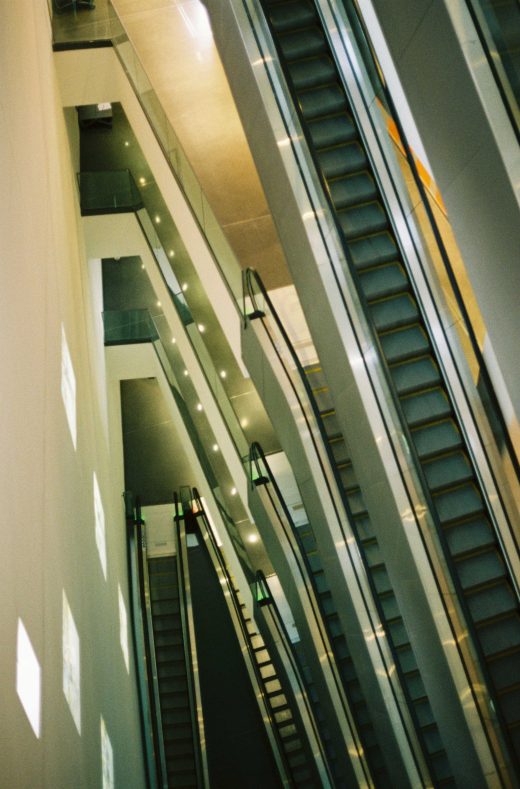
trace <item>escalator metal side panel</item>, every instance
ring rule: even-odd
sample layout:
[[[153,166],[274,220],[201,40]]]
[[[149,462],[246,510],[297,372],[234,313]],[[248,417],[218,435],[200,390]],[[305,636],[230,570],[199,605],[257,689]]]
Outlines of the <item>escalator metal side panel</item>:
[[[374,715],[374,726],[395,785],[420,785],[427,773],[397,678],[391,668],[393,661],[386,639],[368,635],[376,631],[379,618],[362,562],[356,549],[349,551],[339,526],[338,517],[346,535],[351,533],[344,513],[339,514],[330,493],[334,482],[331,470],[324,470],[316,457],[309,434],[301,433],[296,421],[298,407],[291,393],[280,362],[276,359],[264,330],[256,320],[242,334],[243,357],[293,470],[309,520],[315,525],[315,535],[327,580],[338,611],[344,632],[351,634],[352,658],[367,702]],[[350,545],[354,546],[355,538],[351,535]]]
[[[290,787],[290,781],[284,761],[274,732],[270,714],[252,662],[247,642],[240,622],[240,618],[234,603],[236,592],[229,586],[227,577],[220,564],[213,541],[209,533],[209,529],[204,518],[198,518],[198,524],[203,542],[220,584],[225,591],[224,595],[230,618],[239,644],[258,705],[281,781],[284,787]]]
[[[445,602],[455,600],[451,587],[438,590],[416,517],[424,518],[422,501],[411,502],[401,481],[399,470],[379,408],[390,409],[381,390],[376,398],[368,380],[365,358],[370,365],[373,351],[367,343],[360,345],[353,329],[344,318],[345,308],[334,275],[343,276],[339,258],[333,275],[327,256],[327,237],[307,221],[316,214],[306,194],[300,204],[291,182],[299,170],[291,149],[292,140],[280,119],[274,99],[264,96],[255,76],[266,60],[252,54],[255,45],[241,27],[250,24],[237,1],[232,8],[207,0],[224,64],[234,63],[227,70],[231,86],[291,270],[298,281],[298,289],[319,354],[327,358],[327,365],[344,378],[340,382],[330,381],[338,399],[352,403],[349,435],[354,465],[373,523],[383,523],[377,536],[383,550],[385,545],[389,553],[385,557],[402,614],[412,638],[414,650],[427,684],[427,689],[454,771],[461,781],[468,780],[468,764],[474,786],[482,785],[484,774],[494,774],[495,766],[476,706],[469,691],[466,670],[458,647],[446,651],[442,643],[456,643],[446,612]],[[397,434],[403,467],[413,476],[405,440]],[[236,35],[227,35],[226,42],[219,41],[219,29],[236,30]],[[388,424],[398,424],[395,415],[388,411]],[[451,690],[440,698],[438,683]],[[270,90],[269,80],[263,75],[262,89]],[[457,699],[462,697],[469,699],[462,709]],[[359,305],[349,303],[347,311],[355,311]],[[345,363],[338,364],[338,348]],[[295,127],[292,134],[297,142],[299,133]],[[403,566],[408,579],[403,583]],[[416,598],[407,593],[412,587]]]

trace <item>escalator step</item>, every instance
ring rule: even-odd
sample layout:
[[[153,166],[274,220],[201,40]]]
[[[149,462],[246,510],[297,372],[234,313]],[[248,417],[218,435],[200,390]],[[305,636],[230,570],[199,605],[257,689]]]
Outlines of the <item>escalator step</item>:
[[[437,420],[450,414],[451,408],[446,395],[442,389],[435,388],[430,390],[408,396],[402,399],[401,401],[405,417],[409,426],[414,427],[420,424]]]
[[[489,662],[490,671],[495,686],[499,692],[515,685],[520,686],[520,660],[516,651],[494,659]]]
[[[349,507],[351,512],[354,517],[361,514],[366,512],[366,506],[363,499],[362,494],[359,488],[353,492],[348,494],[347,498]]]
[[[345,120],[341,123],[330,127],[323,121],[315,121],[309,129],[313,144],[317,150],[317,157],[325,178],[338,178],[345,175],[362,172],[367,166],[367,157],[361,145],[357,141],[342,145],[351,139],[352,132],[347,116],[341,116]],[[391,255],[385,240],[377,236],[374,244],[365,244],[364,250],[359,250],[360,255],[368,258],[370,263],[381,262],[395,258],[395,243]],[[376,250],[380,250],[380,257],[385,258],[377,261]],[[341,148],[333,148],[334,145],[341,145]],[[364,239],[367,243],[370,239]]]
[[[398,395],[406,395],[418,390],[432,387],[440,382],[440,377],[438,369],[434,361],[429,357],[425,357],[414,361],[394,365],[390,367],[390,370]]]
[[[457,448],[461,445],[462,439],[459,431],[453,420],[449,419],[445,420],[441,420],[433,424],[414,429],[412,435],[416,449],[420,458],[425,459],[440,453]]]
[[[337,84],[329,84],[304,91],[298,94],[298,99],[300,108],[303,115],[306,120],[312,120],[320,117],[334,115],[343,112],[346,108],[346,100],[343,92]]]
[[[431,754],[435,753],[443,749],[443,744],[440,735],[439,731],[436,725],[435,726],[424,728],[422,731],[422,736],[425,743],[427,752]]]
[[[494,544],[495,540],[492,528],[488,520],[484,516],[480,516],[459,524],[454,525],[445,529],[445,534],[451,554],[456,557]]]
[[[406,686],[409,694],[413,702],[416,702],[420,700],[426,700],[426,693],[424,685],[421,677],[418,672],[413,675],[408,675],[406,678]]]
[[[418,315],[417,305],[414,299],[407,293],[402,293],[370,304],[370,311],[376,327],[379,332],[383,332],[391,330],[401,326],[405,326],[416,322]]]
[[[383,564],[381,552],[378,545],[375,540],[364,547],[364,551],[367,562],[370,569]]]
[[[383,230],[387,227],[388,222],[386,214],[378,201],[371,202],[340,210],[336,212],[341,228],[347,240],[370,236]]]
[[[517,723],[520,719],[520,688],[508,692],[507,695],[502,696],[501,710],[505,717],[507,723],[512,724]]]
[[[349,143],[356,139],[356,135],[355,128],[350,117],[345,112],[334,117],[329,117],[316,120],[309,123],[309,131],[313,145],[317,150],[345,144]]]
[[[429,349],[429,342],[423,329],[420,325],[414,325],[407,328],[402,328],[382,335],[380,339],[384,355],[388,363],[393,364],[418,356],[424,355]]]
[[[291,79],[296,90],[302,90],[329,83],[336,77],[336,73],[334,65],[329,56],[319,56],[314,58],[308,59],[290,64],[288,69],[290,74]]]
[[[157,667],[158,675],[160,680],[174,678],[178,678],[185,677],[186,671],[184,662],[184,658],[177,660],[172,660],[171,655],[167,655],[162,661],[157,658]]]
[[[505,567],[497,552],[493,550],[489,550],[485,552],[458,561],[456,567],[462,587],[466,590],[492,582],[502,578],[505,574]]]
[[[372,572],[372,577],[378,594],[383,594],[392,591],[391,584],[385,566],[381,566],[376,568]]]
[[[417,670],[417,664],[415,656],[412,650],[410,644],[397,651],[397,655],[399,663],[401,669],[405,675],[409,673]]]
[[[399,619],[387,624],[387,629],[391,640],[395,648],[397,649],[402,646],[406,646],[409,642],[409,638],[402,619]]]
[[[472,483],[467,483],[446,492],[434,494],[433,499],[437,513],[442,524],[447,524],[454,521],[469,517],[478,513],[483,510],[483,504],[481,495],[476,486]]]
[[[490,656],[497,655],[503,652],[515,649],[517,653],[517,660],[520,659],[520,622],[517,615],[513,615],[506,619],[502,619],[479,628],[478,632],[480,642],[486,656]]]
[[[189,698],[187,692],[164,693],[161,687],[160,697],[161,705],[161,710],[169,712],[186,709],[189,709]]]
[[[344,490],[349,490],[357,485],[357,480],[353,469],[350,461],[346,461],[345,465],[338,469],[340,474],[341,483]]]
[[[329,186],[331,198],[336,209],[340,210],[356,203],[367,203],[374,200],[377,195],[377,191],[373,179],[369,174],[365,172],[339,178],[330,182]]]
[[[179,614],[180,608],[179,598],[173,599],[160,599],[154,602],[153,609],[153,615],[154,621],[157,617],[164,616],[174,616]]]
[[[187,678],[182,676],[178,677],[159,677],[159,681],[161,690],[161,694],[176,693],[187,693],[188,689]]]
[[[392,591],[392,593],[386,596],[380,598],[380,603],[382,607],[384,616],[387,622],[397,618],[400,614],[396,598]]]
[[[326,622],[327,628],[330,634],[331,639],[335,641],[339,639],[344,639],[344,637],[340,621],[337,612],[335,612],[326,618]]]
[[[316,18],[316,14],[311,4],[300,0],[292,0],[289,2],[270,4],[269,13],[269,17],[274,29],[278,32],[299,27],[305,27],[315,22]]]
[[[156,648],[167,648],[171,650],[171,656],[180,658],[184,654],[183,649],[183,640],[180,630],[174,631],[168,630],[170,631],[162,631],[154,632],[154,639]]]
[[[516,608],[517,602],[512,589],[506,584],[501,583],[491,588],[487,587],[483,590],[475,593],[467,598],[469,608],[473,621],[477,624],[493,617],[513,612]]]
[[[423,467],[429,488],[434,491],[449,485],[454,485],[472,478],[473,474],[469,461],[465,453],[459,451],[428,462],[423,465]]]
[[[315,27],[310,27],[296,32],[289,32],[279,36],[279,44],[284,57],[288,61],[292,61],[303,58],[306,58],[327,53],[327,46],[322,31]]]
[[[364,295],[368,300],[384,297],[405,291],[408,287],[408,280],[402,266],[399,262],[394,261],[384,265],[371,268],[365,271],[360,272],[360,280]]]
[[[418,722],[421,728],[429,726],[435,725],[433,714],[429,701],[426,699],[416,703],[414,706],[414,710],[416,714]]]
[[[157,615],[154,607],[152,620],[154,633],[159,633],[169,631],[181,633],[181,623],[179,615],[173,615],[169,614],[165,615]]]
[[[393,261],[398,257],[398,251],[396,243],[390,233],[386,232],[366,238],[352,241],[349,245],[349,249],[352,260],[355,266],[360,269],[364,269],[370,267]],[[365,156],[360,146],[360,155]]]
[[[160,601],[165,601],[178,600],[178,590],[177,586],[169,585],[159,585],[154,587],[150,587],[150,595],[152,603],[153,604]]]

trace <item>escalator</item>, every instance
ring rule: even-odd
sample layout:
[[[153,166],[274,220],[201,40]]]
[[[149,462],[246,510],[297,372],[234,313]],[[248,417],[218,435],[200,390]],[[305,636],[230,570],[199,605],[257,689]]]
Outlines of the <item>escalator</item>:
[[[176,521],[185,523],[187,532],[191,535],[191,544],[187,551],[201,685],[210,781],[212,787],[292,786],[296,789],[318,789],[321,783],[307,738],[291,697],[254,622],[247,615],[205,512],[203,503],[194,489],[191,495],[183,495],[181,508],[178,499],[176,506]]]
[[[516,761],[520,753],[520,621],[515,590],[503,552],[495,534],[491,516],[454,409],[409,276],[382,197],[316,8],[310,0],[261,0],[302,127],[344,246],[346,258],[374,335],[377,347],[414,453],[430,507],[476,647],[511,758]],[[340,442],[336,442],[336,451],[340,453]]]
[[[162,732],[169,787],[196,787],[201,785],[197,781],[197,767],[192,723],[193,717],[188,684],[188,674],[185,657],[183,631],[179,593],[179,582],[177,556],[168,556],[148,560],[150,598],[162,724]]]
[[[282,546],[286,550],[295,550],[298,554],[300,572],[304,573],[304,584],[309,581],[312,588],[316,606],[319,610],[321,621],[318,625],[319,631],[322,625],[329,639],[320,647],[324,654],[331,652],[339,677],[339,682],[342,687],[354,720],[370,770],[371,775],[376,785],[383,787],[391,785],[390,777],[385,765],[383,756],[373,724],[370,710],[362,690],[338,613],[316,545],[314,534],[310,524],[296,526],[284,501],[283,496],[268,462],[259,444],[253,444],[250,453],[255,486],[257,490],[264,485],[274,511],[282,510],[281,518],[291,532],[287,536],[290,547]],[[300,585],[299,577],[295,582]]]

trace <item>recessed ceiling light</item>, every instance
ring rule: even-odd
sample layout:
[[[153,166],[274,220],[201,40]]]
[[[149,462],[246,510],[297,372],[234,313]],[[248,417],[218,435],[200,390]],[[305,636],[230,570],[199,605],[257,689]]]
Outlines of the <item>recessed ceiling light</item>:
[[[172,336],[171,342],[172,344],[176,344],[176,339],[173,337]]]
[[[244,428],[248,427],[249,423],[248,419],[247,418],[243,418],[240,423],[242,428]]]
[[[184,369],[184,373],[183,371],[184,376],[186,376],[187,378],[188,374],[189,374],[187,369]]]
[[[203,324],[198,324],[198,330],[202,333],[206,332],[205,331],[205,325]]]
[[[169,257],[172,258],[175,256],[175,252],[172,248],[169,252]]]
[[[155,218],[155,223],[158,224],[161,222],[161,219],[159,215],[156,215]]]
[[[129,141],[125,141],[124,143],[125,147],[129,147],[130,144]]]
[[[158,300],[156,303],[157,305],[157,307],[161,307],[162,305],[161,301]]]
[[[235,496],[237,494],[237,490],[236,487],[233,487],[230,492],[231,496]]]
[[[188,283],[183,283],[182,287],[182,291],[184,292],[187,291],[188,287]]]
[[[203,407],[201,403],[198,403],[196,407],[197,411],[201,412],[203,409]]]
[[[141,269],[145,270],[143,269],[145,269],[145,265],[143,262],[141,265]]]
[[[227,377],[227,372],[225,370],[221,370],[220,372],[220,376],[223,380],[224,379]]]
[[[219,449],[218,444],[213,444],[212,448],[214,452],[217,452]]]
[[[139,183],[142,185],[144,185],[146,184],[146,180],[145,177],[141,176],[139,179]]]
[[[248,542],[250,543],[254,543],[258,542],[258,538],[259,539],[257,535],[253,533],[251,533],[247,538]]]

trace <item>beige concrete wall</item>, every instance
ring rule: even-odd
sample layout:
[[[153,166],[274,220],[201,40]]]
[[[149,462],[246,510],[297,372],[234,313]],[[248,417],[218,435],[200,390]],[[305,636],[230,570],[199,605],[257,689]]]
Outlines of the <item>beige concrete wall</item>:
[[[99,391],[94,388],[90,375],[104,349],[94,342],[88,291],[88,274],[80,230],[75,181],[65,120],[55,78],[46,3],[22,0],[4,5],[0,32],[0,416],[2,535],[0,554],[0,699],[0,785],[8,787],[88,788],[102,786],[100,720],[103,716],[113,749],[115,786],[144,787],[133,660],[128,674],[119,641],[118,583],[128,604],[120,455],[110,452],[110,441],[103,427]],[[32,730],[16,691],[16,637],[19,618],[23,621],[41,668],[41,730],[39,739]],[[62,688],[62,598],[65,591],[80,639],[81,734],[77,731]],[[71,438],[61,394],[61,341],[62,325],[67,338],[76,380],[77,448]],[[92,473],[96,472],[106,518],[107,576],[105,580],[96,548]]]

